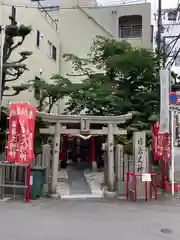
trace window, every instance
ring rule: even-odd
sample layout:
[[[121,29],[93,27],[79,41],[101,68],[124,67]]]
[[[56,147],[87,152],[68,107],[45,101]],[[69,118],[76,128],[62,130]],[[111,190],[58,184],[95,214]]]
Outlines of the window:
[[[122,38],[138,38],[142,37],[142,16],[138,15],[133,15],[131,16],[123,16],[119,18],[119,37]]]
[[[38,86],[38,81],[40,81],[40,78],[36,76],[35,77],[34,90],[34,96],[38,101],[40,98],[40,90]]]
[[[52,57],[52,44],[49,40],[48,42],[48,56],[51,57]]]
[[[40,47],[40,33],[37,29],[36,40],[36,46],[39,47]]]
[[[138,24],[134,24],[130,25],[121,25],[120,34],[121,38],[137,38],[142,36],[142,25]]]
[[[153,44],[154,34],[154,27],[155,26],[151,25],[151,41]]]
[[[52,46],[52,57],[55,61],[56,59],[56,47],[54,46]]]
[[[12,21],[16,21],[16,9],[13,5],[12,7],[12,11],[11,15],[12,17]]]
[[[48,56],[55,60],[56,62],[57,55],[57,51],[55,46],[53,45],[52,44],[49,40],[48,42]]]

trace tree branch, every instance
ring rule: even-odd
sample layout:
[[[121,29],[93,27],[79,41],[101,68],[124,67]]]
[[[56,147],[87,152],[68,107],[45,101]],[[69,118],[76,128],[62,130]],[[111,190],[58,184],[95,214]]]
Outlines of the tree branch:
[[[10,47],[8,52],[7,55],[6,60],[9,59],[10,56],[13,50],[14,50],[21,45],[22,45],[23,41],[24,43],[25,37],[23,36],[21,41],[17,42],[14,46]]]
[[[18,95],[20,93],[15,92],[14,94],[4,94],[3,92],[3,97],[9,97]]]
[[[20,63],[24,61],[28,58],[27,56],[23,56],[22,58],[17,61],[11,62],[6,62],[6,64],[16,64]]]
[[[85,76],[87,74],[67,74],[67,76],[75,76],[73,77],[80,76]]]
[[[18,79],[20,75],[17,75],[16,77],[9,79],[4,80],[7,82],[11,82],[17,80]]]

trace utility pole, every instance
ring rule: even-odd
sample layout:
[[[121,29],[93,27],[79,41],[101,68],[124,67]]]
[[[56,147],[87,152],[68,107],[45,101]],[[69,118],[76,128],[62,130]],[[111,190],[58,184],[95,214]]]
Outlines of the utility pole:
[[[1,119],[1,115],[2,99],[2,90],[3,74],[3,60],[4,54],[3,55],[4,51],[5,33],[5,26],[1,26],[1,43],[0,58],[0,121]]]
[[[160,57],[161,51],[161,39],[162,23],[162,0],[158,0],[158,13],[157,28],[158,26],[157,33],[157,52]]]

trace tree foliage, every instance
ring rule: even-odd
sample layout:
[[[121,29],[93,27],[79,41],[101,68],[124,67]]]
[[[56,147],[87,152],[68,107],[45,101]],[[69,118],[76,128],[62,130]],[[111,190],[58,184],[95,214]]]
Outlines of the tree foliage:
[[[156,76],[156,63],[157,59],[156,54],[149,50],[133,48],[130,44],[124,41],[121,42],[114,40],[98,36],[93,43],[90,54],[88,59],[81,59],[71,54],[67,54],[64,56],[67,61],[72,61],[75,71],[74,76],[80,75],[84,75],[85,77],[81,84],[76,84],[70,96],[71,97],[67,105],[67,111],[73,112],[77,113],[85,109],[87,114],[102,115],[106,115],[108,114],[113,115],[124,114],[130,111],[138,112],[141,113],[141,119],[148,120],[151,115],[157,112],[157,107],[159,104],[158,97],[156,92],[159,81]]]
[[[40,111],[46,111],[49,113],[51,112],[52,108],[57,102],[58,100],[62,99],[69,94],[69,92],[71,88],[72,83],[66,78],[61,77],[59,74],[54,74],[49,81],[45,81],[44,79],[30,81],[31,91],[32,89],[35,93],[35,97],[38,102],[37,109]]]
[[[1,97],[6,96],[13,96],[17,95],[22,91],[27,89],[28,88],[28,84],[23,84],[10,87],[9,88],[8,83],[16,81],[24,72],[24,71],[28,70],[27,66],[23,62],[33,53],[29,51],[23,51],[19,53],[20,57],[18,60],[16,60],[12,61],[11,57],[13,52],[20,46],[22,45],[27,35],[29,35],[31,31],[31,26],[26,26],[22,24],[22,25],[18,26],[17,22],[11,17],[10,16],[11,23],[5,27],[5,39],[3,49],[3,63],[2,84],[2,90]],[[9,94],[6,92],[9,90],[14,90],[14,92]],[[0,33],[2,30],[2,26],[0,26]]]
[[[151,124],[158,118],[159,110],[159,98],[157,89],[159,86],[159,80],[157,77],[157,69],[158,57],[153,51],[139,48],[135,48],[125,41],[117,41],[113,39],[109,39],[99,36],[97,36],[92,45],[90,53],[86,59],[82,59],[72,54],[65,54],[64,58],[67,61],[71,61],[73,65],[73,72],[68,75],[75,76],[84,76],[84,80],[80,84],[76,84],[72,91],[68,102],[66,111],[76,115],[84,109],[86,114],[95,115],[118,115],[125,114],[129,112],[134,112],[133,119],[124,126],[128,131],[129,133],[140,130],[145,130],[149,133]]]

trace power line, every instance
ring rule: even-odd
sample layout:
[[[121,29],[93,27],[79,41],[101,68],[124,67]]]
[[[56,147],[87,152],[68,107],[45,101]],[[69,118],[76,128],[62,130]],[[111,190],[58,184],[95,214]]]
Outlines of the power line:
[[[6,6],[20,8],[35,9],[39,9],[43,8],[45,9],[49,7],[52,7],[50,6],[44,6],[39,4],[36,6],[30,5],[28,5],[24,4],[26,5],[13,4],[9,4],[2,2],[0,2],[1,7],[2,6]],[[125,5],[126,4],[121,4],[119,5],[105,5],[101,6],[103,5],[93,6],[81,6],[82,9],[97,9],[104,8],[115,7],[119,7],[123,5]],[[76,6],[68,7],[62,7],[56,6],[63,10],[69,10],[67,9],[71,10],[76,9]],[[138,1],[136,0],[132,1],[125,3],[128,5],[130,5],[134,3],[138,3]],[[39,7],[37,6],[39,5],[42,7]]]

